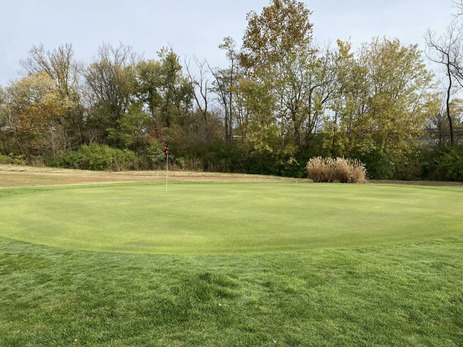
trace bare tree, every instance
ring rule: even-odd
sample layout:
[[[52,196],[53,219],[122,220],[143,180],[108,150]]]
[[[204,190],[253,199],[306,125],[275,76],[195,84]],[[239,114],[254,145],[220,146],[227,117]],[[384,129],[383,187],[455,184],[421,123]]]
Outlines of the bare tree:
[[[224,117],[225,137],[227,141],[231,141],[233,138],[233,133],[234,111],[233,107],[234,101],[234,86],[235,86],[238,73],[237,58],[238,54],[236,50],[236,42],[230,37],[226,37],[219,46],[220,49],[225,50],[229,65],[227,69],[212,69],[210,66],[210,70],[215,80],[213,90],[216,93],[218,101],[222,106],[224,113]]]
[[[208,73],[206,67],[208,66],[207,61],[199,61],[196,57],[194,60],[199,72],[198,71],[199,76],[195,77],[191,72],[189,62],[185,62],[185,68],[191,83],[193,87],[194,91],[193,95],[198,109],[203,117],[205,125],[206,137],[210,136],[209,135],[208,126],[208,116],[209,118],[208,109],[210,101],[208,94],[209,94],[210,89],[208,85],[209,81],[207,77]]]
[[[44,71],[56,84],[63,98],[66,97],[71,100],[75,98],[77,93],[79,66],[74,60],[74,52],[71,44],[60,45],[55,51],[45,51],[43,45],[35,46],[29,51],[29,55],[25,60],[21,61],[22,66],[24,67],[28,74],[37,74]]]
[[[454,7],[457,9],[457,13],[455,15],[457,18],[463,15],[463,0],[454,0],[453,3],[453,7]]]
[[[429,30],[426,35],[426,42],[429,49],[427,53],[428,58],[433,62],[444,66],[447,79],[446,96],[445,105],[446,103],[446,112],[447,120],[449,125],[450,141],[453,146],[455,142],[454,137],[454,128],[453,119],[450,106],[452,95],[463,86],[463,57],[462,34],[462,27],[454,20],[447,29],[446,33],[437,38],[434,33]]]

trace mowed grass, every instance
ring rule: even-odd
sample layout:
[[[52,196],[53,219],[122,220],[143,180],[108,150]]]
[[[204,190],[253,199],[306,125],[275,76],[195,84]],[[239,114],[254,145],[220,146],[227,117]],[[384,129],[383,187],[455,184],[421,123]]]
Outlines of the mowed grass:
[[[0,239],[0,346],[283,346],[461,346],[463,339],[463,238],[450,238],[443,241],[352,250],[319,250],[266,254],[200,255],[192,256],[110,254],[82,251],[69,251]]]
[[[241,252],[260,252],[314,249],[318,248],[363,247],[406,241],[419,241],[461,235],[463,228],[463,189],[457,188],[375,185],[312,184],[305,183],[173,183],[167,193],[163,184],[139,184],[33,189],[0,190],[0,236],[28,242],[62,248],[112,252],[169,254],[219,254]]]
[[[177,183],[170,186],[168,193],[161,184],[144,184],[2,190],[0,196],[0,346],[305,346],[370,345],[393,346],[408,345],[461,346],[463,339],[463,191],[459,188],[400,186],[278,183]]]

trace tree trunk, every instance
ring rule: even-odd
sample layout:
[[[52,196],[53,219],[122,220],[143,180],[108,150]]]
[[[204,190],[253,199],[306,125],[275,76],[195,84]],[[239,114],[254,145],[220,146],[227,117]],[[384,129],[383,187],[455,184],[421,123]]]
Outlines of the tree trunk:
[[[450,69],[450,62],[448,59],[447,64],[447,72],[449,80],[449,84],[447,89],[446,102],[446,111],[447,117],[449,124],[449,132],[451,145],[454,146],[454,139],[453,122],[450,111],[450,101],[451,95],[452,81],[452,77]]]

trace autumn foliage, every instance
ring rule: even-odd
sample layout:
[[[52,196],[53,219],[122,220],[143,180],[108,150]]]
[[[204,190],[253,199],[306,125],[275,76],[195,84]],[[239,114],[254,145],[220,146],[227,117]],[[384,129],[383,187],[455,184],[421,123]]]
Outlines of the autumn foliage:
[[[311,12],[301,0],[272,0],[261,12],[249,11],[241,48],[228,36],[219,47],[225,51],[228,67],[212,67],[205,61],[196,61],[198,71],[182,65],[180,57],[170,48],[161,48],[156,59],[145,59],[129,46],[104,44],[99,49],[94,59],[87,64],[77,63],[70,43],[48,52],[43,46],[34,46],[22,64],[26,75],[0,88],[0,153],[11,158],[20,156],[28,163],[48,163],[78,157],[82,147],[94,144],[133,152],[137,159],[137,168],[155,168],[166,142],[170,145],[169,157],[173,165],[210,170],[302,177],[306,176],[305,164],[309,158],[319,156],[359,158],[365,163],[371,178],[418,179],[438,176],[430,173],[435,166],[427,161],[436,144],[445,145],[449,138],[457,145],[463,138],[463,100],[454,99],[449,105],[453,117],[447,127],[447,117],[440,109],[440,98],[418,45],[404,45],[396,38],[377,37],[353,51],[351,43],[338,40],[336,46],[325,49],[315,41]],[[335,159],[339,177],[329,177],[323,180],[356,181],[362,170],[353,163]]]

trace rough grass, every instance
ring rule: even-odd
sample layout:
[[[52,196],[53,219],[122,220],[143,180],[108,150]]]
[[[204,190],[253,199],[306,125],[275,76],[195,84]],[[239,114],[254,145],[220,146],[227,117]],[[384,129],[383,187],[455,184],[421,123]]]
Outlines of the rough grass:
[[[316,345],[323,346],[402,346],[409,345],[432,346],[460,346],[463,339],[463,256],[463,238],[451,238],[440,241],[358,249],[321,250],[264,254],[242,254],[213,256],[112,254],[80,251],[69,251],[0,239],[0,346],[271,346],[275,345],[300,346]]]
[[[54,185],[68,185],[91,184],[130,182],[164,182],[166,178],[166,171],[124,171],[120,172],[100,171],[91,171],[68,169],[41,167],[33,167],[14,165],[0,165],[0,189],[4,188],[25,187],[40,187]],[[203,172],[179,171],[169,171],[168,181],[217,181],[262,182],[298,182],[303,181],[299,179],[271,176]]]

